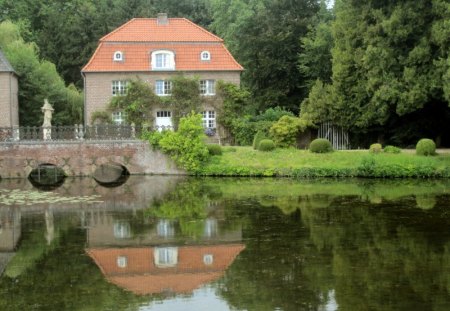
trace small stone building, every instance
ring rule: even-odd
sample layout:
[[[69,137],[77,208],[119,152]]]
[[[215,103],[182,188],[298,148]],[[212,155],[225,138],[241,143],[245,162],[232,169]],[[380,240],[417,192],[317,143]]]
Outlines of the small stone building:
[[[13,68],[6,58],[2,51],[0,50],[0,118],[0,127],[4,127],[19,126],[18,98],[18,78]]]

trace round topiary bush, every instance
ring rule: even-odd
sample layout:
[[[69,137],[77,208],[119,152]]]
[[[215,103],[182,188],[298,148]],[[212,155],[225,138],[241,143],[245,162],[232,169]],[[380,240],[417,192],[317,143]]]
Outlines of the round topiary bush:
[[[428,156],[437,154],[436,153],[436,145],[434,141],[430,139],[420,139],[417,144],[416,147],[416,154],[419,155],[423,155]]]
[[[401,149],[398,147],[387,145],[389,146],[387,146],[382,150],[386,153],[390,153],[395,154],[401,153]]]
[[[375,144],[371,144],[369,150],[370,153],[380,153],[382,150],[382,145],[378,143],[373,143]]]
[[[258,131],[255,135],[253,141],[253,149],[258,149],[260,142],[264,139],[266,139],[266,135],[261,131]]]
[[[319,138],[314,140],[310,143],[309,150],[314,153],[328,153],[333,151],[333,148],[329,140],[321,138]]]
[[[221,155],[222,153],[222,149],[220,145],[214,144],[208,144],[207,147],[210,155]]]
[[[275,149],[275,145],[273,141],[269,139],[264,139],[260,141],[259,145],[258,150],[263,151],[271,151]]]

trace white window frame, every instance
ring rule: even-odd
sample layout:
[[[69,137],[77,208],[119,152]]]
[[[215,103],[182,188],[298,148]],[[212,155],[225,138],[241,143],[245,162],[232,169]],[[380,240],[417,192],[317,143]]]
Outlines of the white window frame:
[[[130,238],[131,236],[131,227],[129,223],[127,222],[115,222],[113,226],[114,237],[118,239],[123,239]]]
[[[128,264],[128,261],[126,256],[118,256],[116,260],[117,266],[120,268],[126,268]]]
[[[178,248],[176,247],[157,247],[155,248],[154,249],[154,261],[156,266],[163,268],[176,266],[178,262]]]
[[[167,50],[159,50],[157,51],[153,51],[151,55],[151,64],[152,70],[175,70],[175,56],[174,52]]]
[[[207,61],[211,60],[211,55],[209,51],[202,51],[200,54],[200,59],[203,61]]]
[[[200,94],[204,96],[211,96],[215,95],[215,80],[211,79],[205,79],[199,81],[200,87]]]
[[[126,95],[128,81],[124,80],[113,80],[111,83],[112,96],[122,96]]]
[[[168,80],[156,80],[155,85],[155,94],[159,96],[168,96],[172,94],[172,81]]]
[[[210,238],[216,236],[218,232],[218,224],[217,220],[212,218],[207,218],[209,219],[206,219],[204,227],[204,237]]]
[[[216,112],[213,110],[207,110],[202,112],[202,123],[204,128],[216,128]]]
[[[203,257],[203,263],[206,265],[212,265],[214,261],[214,256],[211,254],[204,254]]]
[[[122,125],[126,123],[126,113],[123,111],[117,110],[119,111],[113,111],[112,114],[111,119],[112,117],[112,122],[117,125]]]
[[[174,226],[172,222],[166,219],[160,219],[157,225],[157,235],[161,237],[167,238],[172,237],[175,235],[175,231]]]
[[[115,51],[113,55],[113,60],[116,61],[123,61],[123,52],[119,51]]]

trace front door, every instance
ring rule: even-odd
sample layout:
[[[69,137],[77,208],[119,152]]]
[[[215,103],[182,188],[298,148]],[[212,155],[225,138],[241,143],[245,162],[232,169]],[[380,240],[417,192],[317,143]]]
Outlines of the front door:
[[[172,129],[172,120],[171,111],[158,111],[157,110],[156,115],[155,125],[158,131],[166,130],[168,129]]]

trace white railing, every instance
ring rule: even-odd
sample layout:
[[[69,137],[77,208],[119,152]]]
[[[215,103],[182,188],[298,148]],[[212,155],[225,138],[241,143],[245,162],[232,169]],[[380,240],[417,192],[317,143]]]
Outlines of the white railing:
[[[83,140],[138,140],[144,132],[149,131],[173,130],[171,126],[150,126],[140,127],[132,125],[93,125],[91,126],[75,125],[73,126],[62,126],[40,127],[30,127],[26,126],[20,127],[0,127],[0,142],[36,141],[40,141]]]

